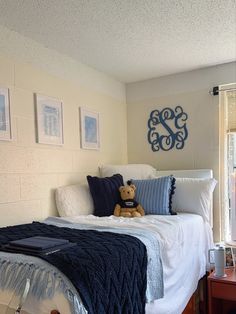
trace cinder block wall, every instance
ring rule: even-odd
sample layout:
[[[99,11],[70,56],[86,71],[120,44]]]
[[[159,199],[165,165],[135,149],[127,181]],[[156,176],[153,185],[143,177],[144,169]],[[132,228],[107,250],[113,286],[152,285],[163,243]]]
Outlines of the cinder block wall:
[[[99,164],[106,163],[127,163],[127,141],[125,89],[123,87],[123,97],[118,97],[111,88],[109,94],[109,84],[107,84],[108,92],[87,83],[84,87],[76,81],[61,78],[37,67],[15,59],[11,57],[1,55],[0,60],[0,86],[10,88],[10,96],[12,128],[13,138],[11,142],[0,141],[0,226],[23,223],[43,219],[50,215],[57,215],[54,197],[54,191],[56,187],[85,181],[86,174],[97,174]],[[59,99],[63,102],[64,124],[64,146],[45,145],[36,143],[35,128],[34,93],[38,93]],[[101,147],[100,151],[84,150],[80,149],[80,136],[79,109],[81,105],[100,113],[100,133]],[[61,57],[64,63],[60,65],[66,69],[66,60]],[[122,84],[117,81],[117,89],[122,89]],[[96,73],[96,80],[99,80],[100,73]],[[101,82],[103,78],[101,74]],[[115,83],[112,82],[114,88]]]

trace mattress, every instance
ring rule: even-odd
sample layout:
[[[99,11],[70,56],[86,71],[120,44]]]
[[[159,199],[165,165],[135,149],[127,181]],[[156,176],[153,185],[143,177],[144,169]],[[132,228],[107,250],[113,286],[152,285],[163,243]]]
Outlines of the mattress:
[[[163,268],[164,284],[164,297],[146,304],[146,314],[156,313],[163,314],[175,314],[182,313],[189,299],[197,287],[198,280],[206,274],[208,249],[213,247],[211,226],[200,216],[195,214],[181,213],[175,216],[168,216],[148,215],[141,218],[133,218],[129,219],[120,217],[96,217],[92,215],[69,218],[57,218],[53,217],[46,220],[45,223],[74,228],[78,228],[78,224],[88,225],[90,229],[92,226],[109,227],[115,227],[119,233],[119,229],[132,229],[143,231],[152,231],[156,238],[159,244]],[[29,295],[24,305],[23,309],[28,313],[40,313],[44,314],[49,313],[52,309],[56,309],[63,313],[69,313],[73,312],[70,307],[67,299],[62,295],[55,293],[51,299],[43,300],[39,300]],[[11,313],[9,307],[15,308],[19,299],[12,291],[0,291],[0,313]],[[8,312],[5,311],[8,305]]]

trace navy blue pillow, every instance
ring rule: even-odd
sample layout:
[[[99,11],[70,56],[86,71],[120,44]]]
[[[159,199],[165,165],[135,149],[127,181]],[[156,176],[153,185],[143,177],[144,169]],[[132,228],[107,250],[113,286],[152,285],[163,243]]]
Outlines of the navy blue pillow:
[[[115,206],[120,200],[120,196],[119,187],[124,185],[123,178],[121,174],[116,174],[110,177],[101,178],[97,177],[87,176],[87,180],[93,200],[94,206],[94,215],[102,217],[103,216],[108,216],[113,215],[114,210]]]
[[[144,209],[146,214],[161,215],[177,214],[172,211],[172,197],[174,193],[175,187],[175,178],[172,176],[167,176],[165,177],[161,177],[153,179],[141,180],[132,180],[132,182],[136,187],[136,201],[140,203]]]

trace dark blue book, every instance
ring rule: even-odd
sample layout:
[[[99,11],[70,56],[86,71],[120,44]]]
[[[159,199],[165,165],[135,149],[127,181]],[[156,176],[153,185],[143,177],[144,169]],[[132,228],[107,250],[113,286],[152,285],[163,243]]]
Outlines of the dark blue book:
[[[43,250],[55,247],[56,246],[65,244],[70,242],[68,240],[55,238],[46,237],[38,236],[34,236],[36,237],[31,237],[13,241],[10,241],[9,244],[11,246],[22,248],[27,248],[37,250]]]
[[[0,250],[9,252],[13,253],[17,253],[31,255],[32,253],[39,256],[42,255],[47,255],[52,254],[71,247],[75,246],[76,244],[64,239],[52,238],[37,236],[33,237],[12,241],[11,241],[7,244],[1,247]]]

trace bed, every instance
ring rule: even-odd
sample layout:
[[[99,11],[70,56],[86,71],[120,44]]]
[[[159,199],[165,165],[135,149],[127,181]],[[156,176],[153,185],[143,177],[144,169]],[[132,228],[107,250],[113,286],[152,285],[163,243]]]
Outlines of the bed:
[[[92,215],[92,203],[87,189],[83,190],[84,186],[61,187],[57,191],[57,204],[62,217],[50,217],[43,222],[46,225],[51,225],[63,228],[82,229],[89,230],[93,229],[107,232],[126,233],[139,239],[146,245],[148,256],[146,302],[145,313],[175,314],[182,313],[188,301],[196,289],[199,281],[205,274],[208,266],[207,257],[209,249],[213,247],[211,223],[212,225],[212,195],[215,184],[211,170],[157,171],[144,165],[132,165],[127,168],[123,167],[107,166],[100,170],[102,176],[106,177],[118,172],[123,174],[124,180],[132,178],[137,179],[142,179],[165,176],[171,174],[178,178],[176,184],[178,193],[176,197],[174,206],[179,209],[177,215],[147,215],[141,218],[128,218],[110,216],[106,217],[99,217]],[[35,291],[35,285],[31,282],[31,289],[24,301],[21,313],[49,313],[54,309],[61,313],[74,313],[83,314],[87,312],[78,293],[73,286],[70,280],[52,266],[36,257],[30,257],[20,254],[12,254],[0,252],[0,261],[8,260],[17,261],[24,267],[28,264],[37,266],[37,272],[42,274],[37,277],[39,282],[40,277],[44,283],[44,272],[47,272],[47,283],[50,287],[44,287],[44,291]],[[4,286],[0,271],[0,313],[14,313],[21,300],[23,291],[19,292],[8,283]],[[160,265],[155,263],[157,251],[160,255]],[[76,215],[77,208],[81,206],[80,215]],[[155,271],[158,267],[162,269],[162,278],[159,271]],[[54,274],[53,280],[49,274]],[[183,192],[185,201],[183,204]],[[80,205],[76,202],[80,201]]]

